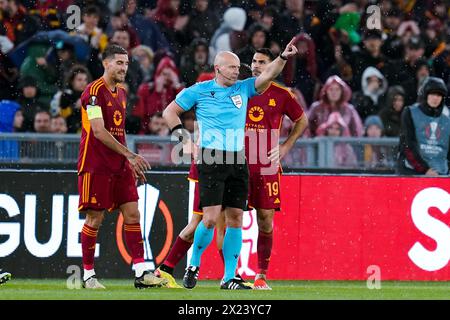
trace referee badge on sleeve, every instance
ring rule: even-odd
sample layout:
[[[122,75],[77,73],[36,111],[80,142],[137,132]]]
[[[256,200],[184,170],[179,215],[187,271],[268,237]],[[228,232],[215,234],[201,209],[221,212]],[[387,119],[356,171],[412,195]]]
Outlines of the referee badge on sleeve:
[[[242,105],[243,103],[241,95],[233,95],[235,96],[231,96],[231,98],[233,102],[234,105],[239,109]]]

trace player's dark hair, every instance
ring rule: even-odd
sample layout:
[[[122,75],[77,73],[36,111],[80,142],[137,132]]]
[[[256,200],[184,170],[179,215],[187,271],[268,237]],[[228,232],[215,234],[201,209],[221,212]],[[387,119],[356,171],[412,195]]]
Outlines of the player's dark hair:
[[[116,55],[114,54],[128,54],[127,50],[120,46],[115,44],[111,44],[113,45],[108,45],[105,49],[102,55],[102,60],[109,59],[107,58],[112,58]]]
[[[259,53],[264,55],[268,57],[272,61],[276,58],[275,56],[269,48],[259,48],[261,49],[257,49],[256,48],[255,53]]]

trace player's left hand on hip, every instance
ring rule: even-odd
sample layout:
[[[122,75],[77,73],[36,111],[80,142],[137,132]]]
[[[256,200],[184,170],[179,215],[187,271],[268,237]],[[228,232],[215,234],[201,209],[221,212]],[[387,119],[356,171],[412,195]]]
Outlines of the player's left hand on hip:
[[[280,160],[280,149],[278,145],[277,146],[270,150],[268,153],[269,160],[273,163],[278,164]]]
[[[298,53],[298,50],[295,44],[296,42],[296,37],[293,37],[289,43],[287,45],[282,54],[284,57],[288,58],[294,56]]]

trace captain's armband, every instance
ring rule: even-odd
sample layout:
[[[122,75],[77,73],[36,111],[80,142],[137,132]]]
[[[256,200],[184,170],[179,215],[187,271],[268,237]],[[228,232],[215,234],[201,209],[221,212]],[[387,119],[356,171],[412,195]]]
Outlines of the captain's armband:
[[[88,120],[91,120],[99,118],[103,118],[102,113],[101,107],[96,105],[88,105],[87,108],[87,112]]]

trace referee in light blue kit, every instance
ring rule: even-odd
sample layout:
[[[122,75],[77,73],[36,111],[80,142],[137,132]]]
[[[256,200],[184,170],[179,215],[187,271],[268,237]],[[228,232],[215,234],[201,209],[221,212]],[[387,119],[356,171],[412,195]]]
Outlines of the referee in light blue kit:
[[[223,244],[223,252],[225,263],[225,271],[220,288],[229,290],[252,289],[234,277],[242,245],[242,218],[248,194],[248,169],[244,153],[244,134],[248,99],[264,91],[281,72],[288,58],[298,53],[293,38],[279,57],[269,64],[261,75],[243,80],[238,80],[240,61],[234,53],[226,51],[218,53],[214,61],[215,79],[198,83],[180,92],[164,111],[163,115],[173,133],[183,144],[183,150],[194,150],[193,143],[187,130],[182,127],[180,115],[194,107],[199,126],[200,142],[200,161],[197,165],[199,177],[200,197],[200,204],[203,210],[203,219],[195,230],[192,256],[183,279],[183,286],[189,289],[195,288],[198,279],[201,255],[213,239],[214,227],[222,209],[224,207],[227,227]]]

